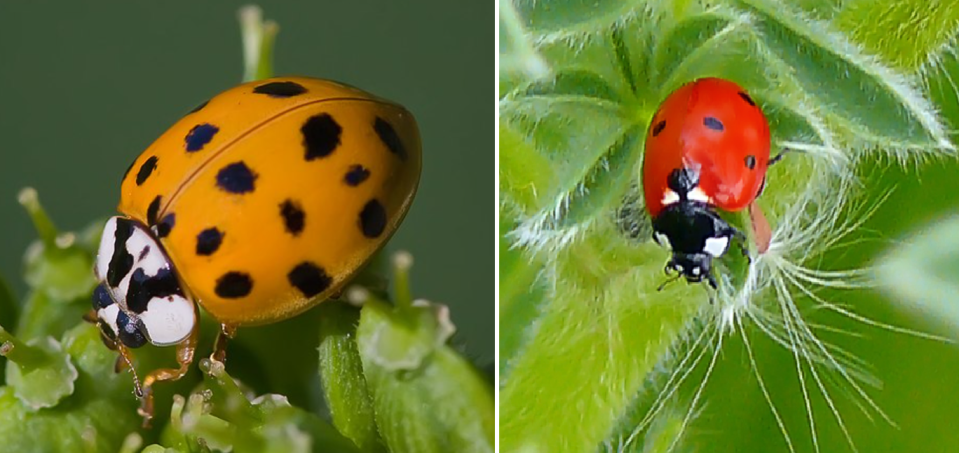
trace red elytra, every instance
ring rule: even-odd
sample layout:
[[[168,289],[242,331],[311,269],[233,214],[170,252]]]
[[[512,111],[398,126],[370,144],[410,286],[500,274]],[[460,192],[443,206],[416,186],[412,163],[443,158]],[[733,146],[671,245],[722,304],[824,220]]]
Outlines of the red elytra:
[[[663,200],[667,190],[667,180],[671,172],[678,168],[688,168],[699,171],[699,186],[710,199],[710,204],[724,210],[733,212],[741,210],[756,198],[763,183],[770,158],[770,135],[768,122],[761,110],[739,84],[719,78],[702,78],[684,85],[669,95],[654,115],[646,139],[642,174],[646,206],[651,216],[656,217],[664,207]]]

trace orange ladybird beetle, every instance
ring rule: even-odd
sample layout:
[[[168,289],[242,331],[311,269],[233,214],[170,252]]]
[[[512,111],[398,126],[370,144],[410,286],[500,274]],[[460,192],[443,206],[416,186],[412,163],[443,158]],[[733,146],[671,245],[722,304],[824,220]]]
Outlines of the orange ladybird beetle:
[[[342,83],[310,78],[284,77],[243,84],[224,92],[190,111],[135,160],[121,182],[120,216],[111,218],[104,228],[94,269],[99,284],[93,294],[94,315],[106,343],[131,364],[130,350],[148,344],[177,347],[178,368],[152,370],[136,389],[142,399],[140,412],[148,421],[153,412],[151,388],[157,381],[178,380],[189,370],[198,339],[198,304],[223,326],[212,356],[225,360],[225,342],[237,327],[272,323],[292,317],[335,295],[394,233],[408,210],[416,192],[421,171],[421,143],[415,118],[404,107]]]

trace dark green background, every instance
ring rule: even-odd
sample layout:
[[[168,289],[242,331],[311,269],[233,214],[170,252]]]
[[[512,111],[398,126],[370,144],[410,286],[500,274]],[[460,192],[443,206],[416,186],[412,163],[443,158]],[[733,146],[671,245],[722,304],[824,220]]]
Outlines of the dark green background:
[[[37,236],[15,197],[25,185],[37,188],[43,203],[61,229],[74,230],[115,212],[121,175],[133,159],[176,120],[201,101],[240,82],[242,74],[241,40],[236,11],[245,3],[188,1],[136,2],[115,0],[95,2],[0,2],[0,272],[22,296],[21,261],[24,249]],[[434,2],[258,2],[268,19],[276,20],[281,28],[275,52],[275,70],[278,75],[306,75],[344,81],[405,105],[418,118],[424,145],[424,167],[420,189],[411,211],[389,248],[412,250],[414,295],[449,305],[467,351],[482,363],[492,362],[494,342],[494,112],[489,103],[494,69],[489,49],[493,40],[493,2]]]

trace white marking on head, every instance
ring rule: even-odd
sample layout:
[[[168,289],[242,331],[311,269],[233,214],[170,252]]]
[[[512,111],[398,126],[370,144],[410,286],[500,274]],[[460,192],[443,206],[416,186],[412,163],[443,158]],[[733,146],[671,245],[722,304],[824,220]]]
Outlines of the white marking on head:
[[[709,204],[713,204],[713,199],[704,192],[701,187],[695,187],[687,194],[687,198],[694,201],[697,201]]]
[[[114,249],[114,239],[116,232],[116,227],[117,217],[112,217],[107,221],[102,234],[95,265],[95,273],[97,280],[102,281],[106,279],[109,263],[112,258]]]
[[[116,337],[119,335],[119,329],[117,323],[117,316],[119,312],[119,306],[115,303],[113,303],[104,308],[97,309],[97,315],[100,321],[108,325]]]
[[[107,222],[102,236],[95,268],[98,279],[104,281],[110,270],[111,261],[114,257],[118,222],[124,222],[124,226],[130,225],[130,237],[122,244],[124,251],[133,257],[132,265],[116,286],[104,285],[111,297],[116,303],[98,311],[98,317],[109,326],[115,333],[119,331],[116,318],[121,309],[135,323],[142,326],[142,332],[150,343],[160,346],[177,344],[190,335],[197,323],[195,305],[182,291],[182,283],[179,291],[162,297],[154,297],[147,302],[146,309],[139,313],[131,310],[126,299],[133,274],[139,269],[147,279],[157,277],[162,271],[169,278],[175,278],[172,264],[152,232],[140,223],[129,219],[114,217]]]
[[[729,243],[729,237],[711,237],[706,239],[704,248],[704,252],[705,252],[714,257],[719,257],[723,255],[726,251]]]
[[[173,295],[162,298],[154,297],[147,303],[147,310],[138,315],[144,327],[144,333],[152,344],[163,346],[176,344],[184,340],[194,328],[196,323],[196,314],[194,305],[190,300],[178,295]]]
[[[675,192],[669,189],[666,189],[663,195],[661,202],[663,206],[667,206],[672,204],[678,202],[680,199],[679,195]]]
[[[691,274],[695,276],[699,276],[701,273],[701,268],[698,266],[691,268]]]
[[[147,230],[139,228],[135,228],[126,244],[127,251],[134,257],[134,264],[130,274],[138,268],[142,268],[146,275],[153,276],[162,268],[170,268],[170,263],[162,251],[158,243],[151,234]],[[148,248],[147,253],[141,258],[141,253]]]

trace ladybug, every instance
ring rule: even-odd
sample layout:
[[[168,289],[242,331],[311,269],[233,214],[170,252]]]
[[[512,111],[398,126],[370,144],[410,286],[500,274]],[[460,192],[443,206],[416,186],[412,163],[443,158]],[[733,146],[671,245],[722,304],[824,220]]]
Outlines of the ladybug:
[[[140,412],[148,421],[152,414],[151,386],[159,381],[180,379],[188,370],[197,344],[199,305],[221,325],[213,358],[224,361],[226,341],[238,327],[274,323],[294,316],[337,294],[397,229],[415,196],[421,171],[421,142],[415,118],[404,107],[348,85],[312,78],[282,77],[244,84],[223,92],[192,110],[162,135],[133,162],[122,179],[119,215],[108,220],[104,228],[95,265],[94,318],[106,343],[131,365],[130,350],[149,344],[176,347],[179,367],[151,371],[136,388],[142,399]]]
[[[668,274],[676,273],[676,278],[684,277],[690,283],[706,282],[715,289],[717,285],[711,270],[712,259],[725,255],[732,241],[738,241],[741,249],[747,257],[744,234],[721,218],[717,210],[736,212],[750,206],[750,212],[762,213],[751,204],[763,190],[768,166],[778,161],[782,154],[770,160],[770,133],[768,121],[760,108],[739,84],[719,78],[701,78],[680,87],[665,99],[654,115],[646,135],[642,174],[646,210],[652,219],[654,241],[661,245],[668,244],[673,254],[665,269]],[[759,244],[762,251],[768,244]]]

